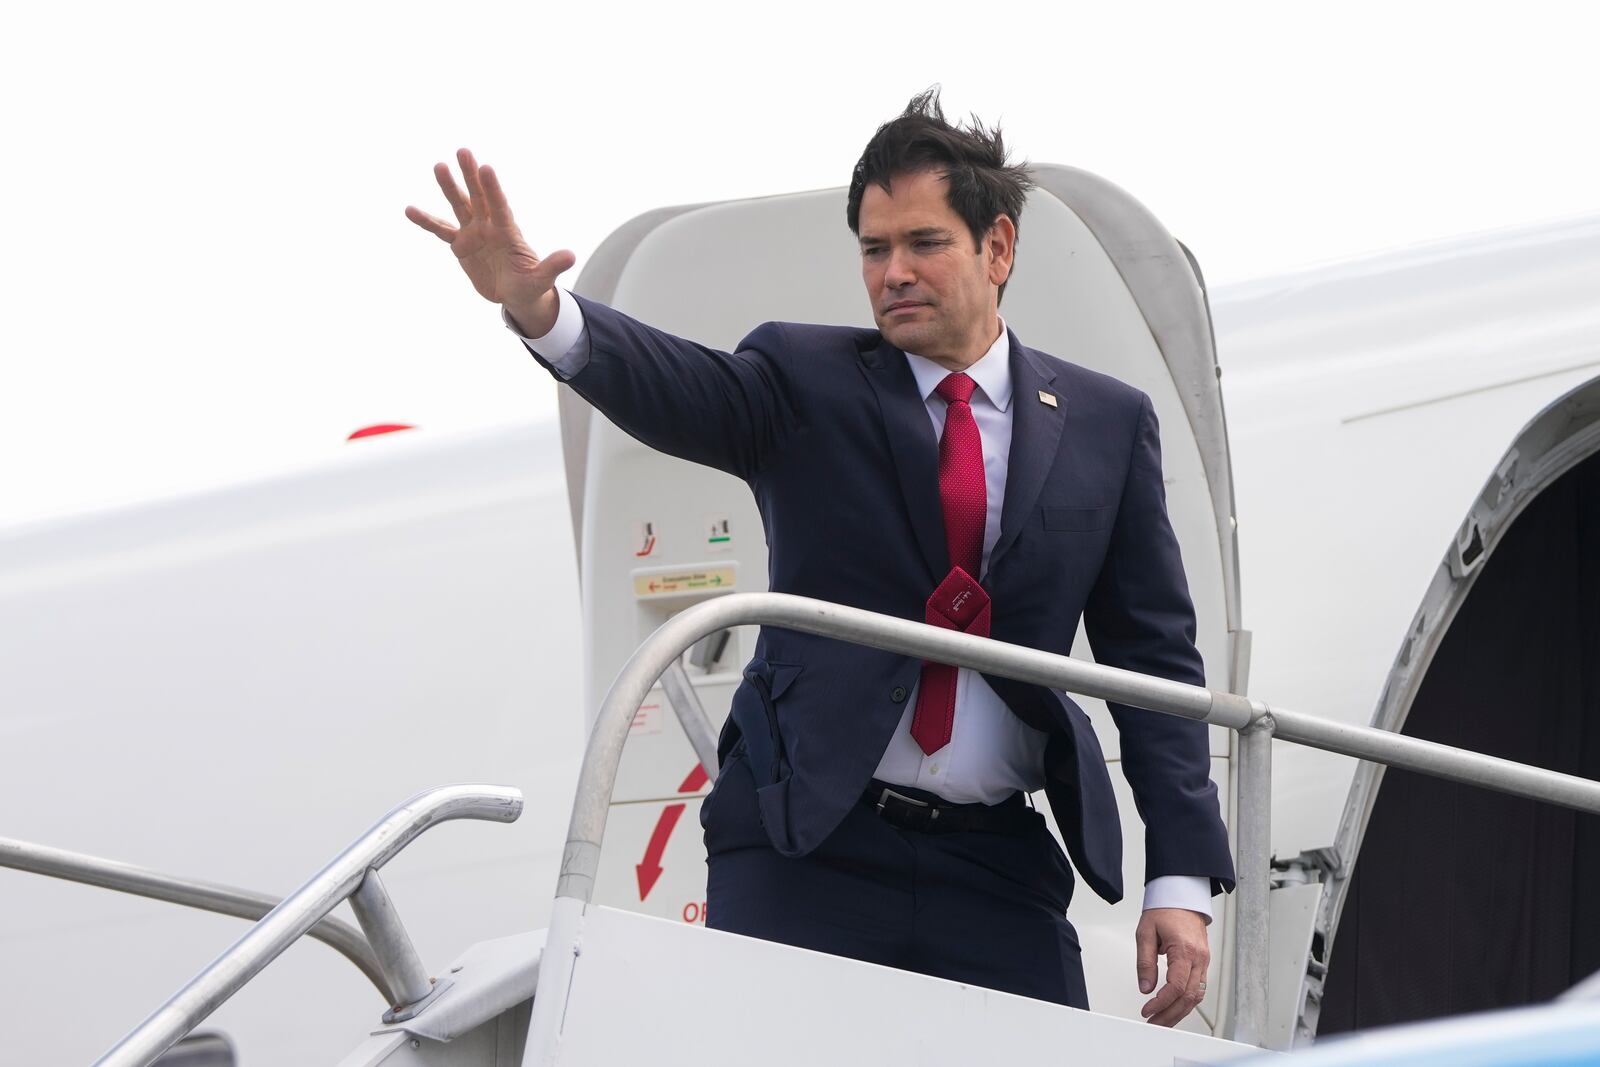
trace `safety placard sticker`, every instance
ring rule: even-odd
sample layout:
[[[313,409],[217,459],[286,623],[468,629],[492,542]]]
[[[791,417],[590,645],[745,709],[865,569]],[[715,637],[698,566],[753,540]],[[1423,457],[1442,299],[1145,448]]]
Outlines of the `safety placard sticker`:
[[[651,573],[636,573],[633,578],[636,597],[644,598],[724,591],[733,589],[736,583],[736,568],[729,566],[703,569],[689,569]]]
[[[632,543],[633,555],[637,558],[644,558],[652,556],[656,552],[657,543],[656,526],[654,522],[648,521],[641,521],[636,523]]]
[[[707,531],[706,550],[710,553],[724,553],[730,551],[732,547],[732,537],[729,517],[723,513],[706,516],[705,527]]]
[[[630,736],[660,734],[663,728],[662,723],[662,705],[658,702],[649,702],[641,705],[636,713],[630,728]]]

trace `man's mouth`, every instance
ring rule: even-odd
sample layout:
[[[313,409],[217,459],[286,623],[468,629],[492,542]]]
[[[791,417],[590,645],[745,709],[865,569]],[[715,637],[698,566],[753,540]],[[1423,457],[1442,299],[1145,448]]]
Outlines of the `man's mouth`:
[[[902,311],[927,306],[925,302],[904,300],[895,302],[887,306],[884,310],[884,314],[892,314],[898,311]]]

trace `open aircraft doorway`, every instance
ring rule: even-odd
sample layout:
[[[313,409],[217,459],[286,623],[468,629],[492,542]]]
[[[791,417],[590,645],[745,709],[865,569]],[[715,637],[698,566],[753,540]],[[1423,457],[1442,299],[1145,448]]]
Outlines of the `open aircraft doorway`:
[[[1399,771],[1380,778],[1381,768],[1363,765],[1341,830],[1339,855],[1360,858],[1329,896],[1334,931],[1317,1032],[1324,1034],[1549,1000],[1600,968],[1600,914],[1591,906],[1600,869],[1600,818]],[[1416,737],[1600,780],[1600,384],[1598,379],[1568,394],[1530,423],[1491,477],[1429,590],[1391,679],[1376,724]]]

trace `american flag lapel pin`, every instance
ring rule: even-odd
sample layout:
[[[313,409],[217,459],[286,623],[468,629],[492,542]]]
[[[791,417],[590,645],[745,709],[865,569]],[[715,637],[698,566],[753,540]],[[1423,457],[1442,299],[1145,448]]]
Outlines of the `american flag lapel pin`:
[[[1043,390],[1039,390],[1037,395],[1040,402],[1052,408],[1057,408],[1057,400],[1056,396]]]

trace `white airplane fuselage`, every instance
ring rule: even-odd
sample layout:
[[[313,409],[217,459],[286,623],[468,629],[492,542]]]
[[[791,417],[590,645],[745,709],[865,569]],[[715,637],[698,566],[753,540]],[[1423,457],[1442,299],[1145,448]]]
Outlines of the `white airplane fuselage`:
[[[430,785],[474,780],[514,785],[527,794],[526,814],[513,826],[457,824],[434,831],[384,870],[387,884],[424,960],[441,963],[472,942],[544,925],[584,738],[583,647],[569,501],[555,424],[533,423],[445,435],[413,432],[354,442],[340,460],[234,486],[0,531],[0,834],[271,893],[287,893],[394,803]],[[1276,704],[1353,723],[1370,722],[1414,615],[1469,506],[1523,426],[1549,404],[1600,373],[1600,218],[1463,239],[1228,288],[1211,294],[1237,495],[1244,626],[1254,634],[1249,693]],[[7,1063],[86,1063],[243,932],[240,921],[0,869],[0,999],[7,1021]],[[383,1005],[354,969],[325,947],[303,941],[207,1023],[234,1039],[246,1064],[332,1062],[374,1024]],[[1355,762],[1279,745],[1274,788],[1273,851],[1288,857],[1335,840]]]

